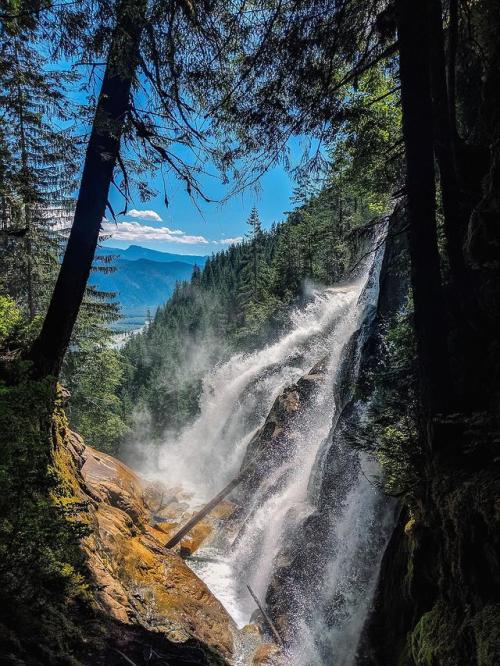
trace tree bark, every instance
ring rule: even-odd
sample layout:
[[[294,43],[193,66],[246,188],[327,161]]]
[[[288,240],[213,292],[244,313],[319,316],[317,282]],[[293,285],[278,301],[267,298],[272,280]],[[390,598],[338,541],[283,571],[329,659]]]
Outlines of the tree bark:
[[[449,10],[450,14],[448,32],[448,42],[447,73],[448,93],[449,115],[455,154],[456,152],[456,145],[459,139],[456,115],[456,59],[458,39],[458,26],[459,22],[458,7],[458,0],[450,0],[449,5]]]
[[[270,617],[254,592],[251,587],[247,583],[247,588],[249,592],[256,604],[273,635],[275,638],[278,645],[283,646],[283,641],[280,635]]]
[[[60,271],[40,335],[34,343],[28,357],[33,363],[33,373],[35,377],[58,376],[65,353],[68,347],[87,284],[108,199],[109,189],[118,155],[121,138],[129,105],[130,94],[138,61],[140,39],[146,16],[147,0],[121,0],[118,6],[116,23],[86,154],[80,187],[76,205],[74,219]]]
[[[412,288],[413,294],[422,409],[426,424],[429,428],[433,415],[445,410],[447,399],[451,389],[449,380],[446,323],[440,273],[440,259],[438,250],[435,207],[435,173],[434,169],[433,114],[430,77],[430,56],[428,24],[429,0],[397,0],[397,23],[399,39],[401,88],[403,119],[403,133],[405,146],[407,170],[407,197]],[[428,432],[428,444],[432,438]]]
[[[450,113],[450,102],[448,90],[441,0],[429,0],[430,74],[433,103],[433,121],[435,152],[440,174],[441,195],[444,217],[444,226],[451,279],[459,292],[468,289],[467,273],[463,250],[464,235],[466,222],[465,215],[461,201],[462,197],[456,165],[454,145],[455,140]]]

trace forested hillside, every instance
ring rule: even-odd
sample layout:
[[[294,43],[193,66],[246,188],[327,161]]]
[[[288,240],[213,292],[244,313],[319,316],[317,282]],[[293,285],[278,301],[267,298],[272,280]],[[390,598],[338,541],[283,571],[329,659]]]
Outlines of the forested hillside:
[[[267,231],[262,229],[257,209],[252,210],[248,219],[249,232],[245,241],[209,258],[203,269],[195,268],[191,280],[179,283],[169,301],[159,309],[150,326],[143,333],[133,336],[122,351],[127,364],[123,384],[119,393],[126,411],[144,418],[144,410],[151,416],[154,432],[160,436],[165,429],[176,429],[196,414],[202,377],[216,364],[237,351],[252,351],[278,336],[288,318],[290,307],[307,301],[309,288],[315,285],[328,285],[348,276],[348,269],[353,267],[356,231],[373,221],[377,211],[383,210],[383,201],[374,203],[365,196],[356,193],[350,198],[341,198],[336,187],[330,186],[323,189],[289,214],[286,220]]]
[[[286,322],[290,306],[307,297],[308,285],[328,285],[349,276],[348,269],[353,268],[357,229],[390,210],[392,194],[399,190],[402,154],[400,112],[391,95],[394,82],[391,71],[378,69],[360,78],[358,90],[351,91],[353,114],[343,126],[343,135],[325,153],[312,177],[307,165],[298,170],[293,209],[285,219],[268,230],[263,230],[257,207],[250,211],[247,221],[248,230],[243,242],[211,257],[202,270],[195,269],[190,281],[179,284],[170,300],[159,310],[148,330],[130,340],[123,351],[127,366],[122,386],[118,393],[128,415],[151,416],[154,435],[161,435],[166,428],[174,430],[197,412],[201,378],[209,369],[235,351],[251,351],[274,338]]]

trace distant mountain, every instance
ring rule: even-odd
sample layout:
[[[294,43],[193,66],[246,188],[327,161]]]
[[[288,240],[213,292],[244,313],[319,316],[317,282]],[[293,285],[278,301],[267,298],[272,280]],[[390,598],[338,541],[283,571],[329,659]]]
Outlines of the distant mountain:
[[[104,273],[96,272],[91,275],[90,283],[96,285],[100,290],[117,292],[116,300],[120,303],[124,318],[116,328],[122,330],[138,328],[144,323],[148,309],[153,314],[158,306],[166,302],[170,296],[177,281],[189,280],[192,274],[193,267],[192,263],[177,261],[155,261],[143,258],[129,261],[121,256],[112,263],[117,270],[111,273]],[[146,250],[160,255],[165,253]]]
[[[157,262],[180,262],[192,265],[196,264],[202,268],[205,264],[208,256],[184,255],[171,253],[154,250],[135,245],[131,245],[125,250],[119,248],[107,247],[98,248],[96,252],[97,256],[114,255],[126,260],[132,261],[142,259],[148,259]]]

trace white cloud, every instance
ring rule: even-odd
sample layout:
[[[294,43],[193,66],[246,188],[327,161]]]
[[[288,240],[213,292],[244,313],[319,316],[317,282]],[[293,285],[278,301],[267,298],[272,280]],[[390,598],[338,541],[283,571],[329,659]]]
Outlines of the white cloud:
[[[149,220],[159,222],[163,221],[159,214],[152,210],[142,210],[132,209],[126,213],[127,216],[142,220]]]
[[[218,240],[212,241],[212,243],[217,244],[227,245],[231,245],[239,243],[243,240],[243,236],[239,236],[239,237],[230,238],[226,238]]]
[[[182,229],[171,229],[165,226],[158,227],[154,227],[134,221],[123,220],[116,223],[103,218],[101,225],[103,233],[111,235],[113,239],[125,241],[164,241],[179,244],[188,244],[192,245],[201,244],[208,244],[228,246],[239,243],[243,240],[243,236],[228,238],[224,238],[217,240],[210,240],[200,235],[192,235],[186,234]]]
[[[153,240],[164,241],[181,244],[208,244],[210,241],[203,236],[186,235],[182,230],[172,230],[167,227],[153,227],[141,224],[137,222],[125,221],[119,222],[115,224],[107,221],[102,221],[102,228],[104,233],[112,235],[113,239],[127,241],[149,241]]]

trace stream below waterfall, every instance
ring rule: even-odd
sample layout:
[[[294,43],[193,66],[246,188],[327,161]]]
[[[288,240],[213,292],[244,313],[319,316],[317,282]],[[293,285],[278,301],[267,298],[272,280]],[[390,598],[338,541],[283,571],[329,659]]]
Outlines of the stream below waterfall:
[[[376,462],[350,446],[345,434],[353,422],[362,422],[368,406],[353,394],[364,346],[376,314],[385,227],[381,224],[371,240],[375,249],[364,258],[352,280],[335,286],[313,288],[306,305],[293,311],[287,331],[275,342],[251,354],[238,354],[205,376],[198,417],[173,441],[166,441],[160,451],[159,464],[165,479],[190,491],[198,505],[210,499],[238,474],[250,443],[262,427],[279,394],[321,363],[322,377],[288,431],[285,448],[269,458],[245,496],[236,494],[237,516],[208,546],[198,551],[189,564],[227,609],[239,628],[248,623],[257,606],[247,590],[249,584],[263,604],[267,604],[280,632],[286,636],[286,663],[295,666],[350,666],[356,663],[357,646],[374,591],[380,562],[393,523],[392,506],[372,480],[377,474]],[[237,663],[243,663],[244,648]]]

